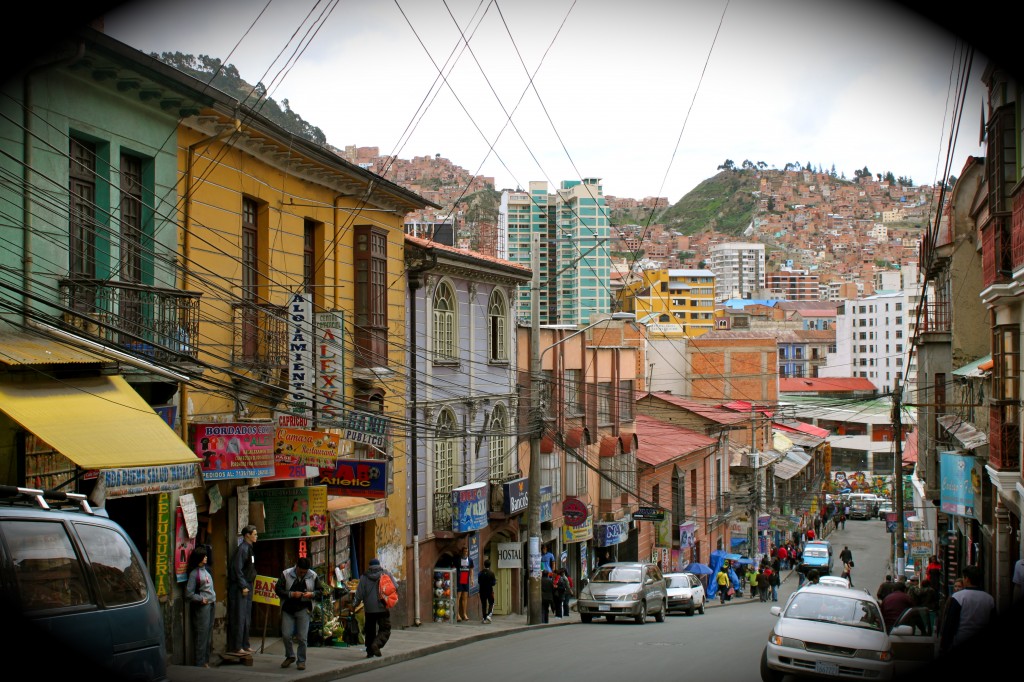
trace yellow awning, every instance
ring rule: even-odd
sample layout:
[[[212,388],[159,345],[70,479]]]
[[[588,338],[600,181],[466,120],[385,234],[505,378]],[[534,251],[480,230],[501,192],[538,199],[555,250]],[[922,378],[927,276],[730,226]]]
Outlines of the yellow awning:
[[[83,469],[99,469],[196,463],[198,458],[142,397],[120,376],[101,376],[57,381],[10,383],[0,382],[0,410]]]

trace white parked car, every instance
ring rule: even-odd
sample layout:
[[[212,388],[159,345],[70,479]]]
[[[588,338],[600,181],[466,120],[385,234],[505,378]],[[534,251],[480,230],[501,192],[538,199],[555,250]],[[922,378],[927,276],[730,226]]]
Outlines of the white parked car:
[[[835,587],[849,588],[850,586],[849,580],[840,576],[827,575],[823,576],[820,576],[818,584],[822,585],[837,586]]]
[[[705,614],[706,593],[703,585],[695,574],[684,573],[665,573],[664,577],[667,583],[668,607],[668,612],[683,611],[692,616],[696,612]]]
[[[868,593],[841,587],[820,584],[805,586],[792,594],[784,608],[772,607],[770,611],[778,617],[762,655],[760,671],[763,682],[779,682],[787,675],[836,679],[888,680],[893,678],[895,667],[892,642],[886,631],[877,601]],[[893,629],[895,634],[908,634],[912,628],[905,627]]]

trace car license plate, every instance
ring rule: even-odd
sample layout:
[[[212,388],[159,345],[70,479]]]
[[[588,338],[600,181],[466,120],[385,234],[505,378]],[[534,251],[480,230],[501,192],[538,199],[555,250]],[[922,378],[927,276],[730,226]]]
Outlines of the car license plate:
[[[603,604],[598,606],[598,610],[601,611],[610,611],[611,609],[610,605],[603,605]]]
[[[822,675],[839,676],[839,668],[838,664],[823,662],[817,661],[819,662],[815,662],[815,672]]]

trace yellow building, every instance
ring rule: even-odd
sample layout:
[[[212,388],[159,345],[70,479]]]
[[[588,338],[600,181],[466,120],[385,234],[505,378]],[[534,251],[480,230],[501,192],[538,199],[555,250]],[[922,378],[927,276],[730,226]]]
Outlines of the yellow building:
[[[243,458],[247,465],[219,471],[204,463],[205,494],[216,485],[229,513],[215,513],[212,501],[199,494],[200,519],[219,557],[229,557],[248,502],[248,521],[267,527],[267,540],[256,554],[259,574],[274,576],[306,553],[319,573],[349,561],[361,574],[375,555],[399,578],[404,578],[406,486],[405,474],[406,310],[403,221],[407,212],[436,205],[274,125],[215,92],[216,99],[200,115],[184,119],[179,129],[180,290],[199,292],[199,377],[180,390],[182,436],[201,455],[201,434],[253,433],[270,448],[270,472],[265,458]],[[269,542],[273,516],[259,501],[269,488],[304,488],[327,485],[326,515],[330,531]],[[313,471],[308,458],[290,454],[291,444],[281,442],[281,427],[337,434],[338,455],[359,462],[369,481],[380,484],[378,494],[338,494],[333,491],[358,479],[322,465]],[[302,523],[313,515],[313,492],[307,517],[302,502]]]
[[[653,269],[643,271],[640,279],[627,284],[619,293],[620,307],[622,311],[635,313],[638,321],[646,324],[650,336],[669,338],[697,337],[714,329],[714,298],[715,276],[712,271],[704,269]]]

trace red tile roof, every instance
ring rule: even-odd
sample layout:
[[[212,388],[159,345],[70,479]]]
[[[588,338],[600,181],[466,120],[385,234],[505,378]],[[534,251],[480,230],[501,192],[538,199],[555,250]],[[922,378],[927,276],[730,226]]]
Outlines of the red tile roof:
[[[877,387],[867,378],[857,377],[831,377],[827,378],[779,378],[779,393],[818,392],[841,392],[864,391],[877,391]]]
[[[832,434],[828,429],[821,428],[807,423],[796,421],[786,421],[784,422],[774,422],[773,428],[783,431],[791,431],[810,435],[823,438],[826,438]]]
[[[451,254],[466,259],[478,260],[483,263],[488,263],[521,271],[528,275],[532,272],[529,267],[466,249],[461,249],[431,240],[406,234],[405,241],[425,249],[433,249]]]
[[[745,415],[739,415],[735,412],[695,401],[682,398],[666,392],[651,392],[638,395],[637,400],[649,397],[659,399],[673,405],[687,410],[711,421],[726,425],[741,423],[749,418]]]
[[[666,423],[654,418],[643,415],[637,415],[635,425],[636,432],[640,445],[637,450],[637,460],[655,467],[685,456],[698,450],[716,445],[716,440],[690,429]]]

